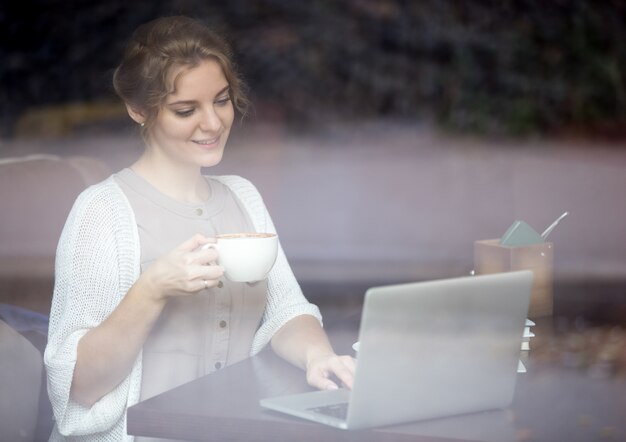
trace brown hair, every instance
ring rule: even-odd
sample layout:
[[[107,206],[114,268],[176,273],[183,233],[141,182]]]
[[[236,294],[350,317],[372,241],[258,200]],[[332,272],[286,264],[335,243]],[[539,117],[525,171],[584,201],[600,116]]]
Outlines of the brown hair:
[[[245,93],[245,87],[234,66],[230,49],[225,41],[199,21],[183,16],[172,16],[160,18],[139,26],[133,34],[126,48],[122,61],[115,71],[113,77],[113,84],[116,92],[124,102],[132,108],[142,112],[147,119],[141,133],[145,136],[167,96],[172,92],[175,79],[170,78],[174,69],[179,67],[188,68],[196,66],[203,60],[212,59],[219,63],[230,88],[230,94],[235,108],[243,117],[246,113],[249,103]]]

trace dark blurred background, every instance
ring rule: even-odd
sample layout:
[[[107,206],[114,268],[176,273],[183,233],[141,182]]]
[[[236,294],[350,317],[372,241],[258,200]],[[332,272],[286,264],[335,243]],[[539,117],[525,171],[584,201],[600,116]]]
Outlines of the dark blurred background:
[[[306,130],[332,120],[351,121],[384,117],[433,123],[447,131],[504,136],[570,134],[621,140],[626,133],[626,2],[619,0],[504,1],[400,0],[321,0],[305,2],[282,0],[153,0],[149,1],[25,0],[4,2],[0,8],[0,117],[2,137],[11,137],[35,130],[27,115],[35,110],[74,103],[101,103],[101,110],[114,100],[110,84],[111,73],[120,58],[123,45],[137,25],[162,15],[183,14],[200,18],[222,32],[234,46],[239,67],[249,85],[256,108],[256,118],[289,123],[289,127]],[[99,120],[114,120],[110,107]],[[40,131],[55,132],[54,126]]]

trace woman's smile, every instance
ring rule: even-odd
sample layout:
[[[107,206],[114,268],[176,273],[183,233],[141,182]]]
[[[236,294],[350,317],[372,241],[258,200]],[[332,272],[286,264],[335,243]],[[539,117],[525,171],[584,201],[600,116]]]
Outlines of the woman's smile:
[[[218,146],[219,144],[220,136],[217,136],[217,137],[209,139],[201,139],[191,140],[192,142],[197,144],[203,147],[204,148],[214,148]]]

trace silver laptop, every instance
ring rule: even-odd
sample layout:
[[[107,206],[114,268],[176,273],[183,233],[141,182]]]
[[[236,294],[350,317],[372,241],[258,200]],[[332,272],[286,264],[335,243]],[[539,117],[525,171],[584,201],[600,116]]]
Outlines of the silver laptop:
[[[360,331],[356,373],[352,390],[319,391],[262,399],[260,403],[262,407],[344,429],[361,429],[507,407],[513,399],[520,349],[529,303],[533,274],[527,270],[521,271],[370,288],[365,295]]]

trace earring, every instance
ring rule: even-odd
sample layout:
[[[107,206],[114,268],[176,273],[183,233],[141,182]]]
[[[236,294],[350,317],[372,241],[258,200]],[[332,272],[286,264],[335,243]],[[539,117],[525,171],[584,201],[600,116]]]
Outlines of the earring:
[[[143,123],[140,123],[140,126],[143,128],[145,126],[145,122],[141,122]]]

